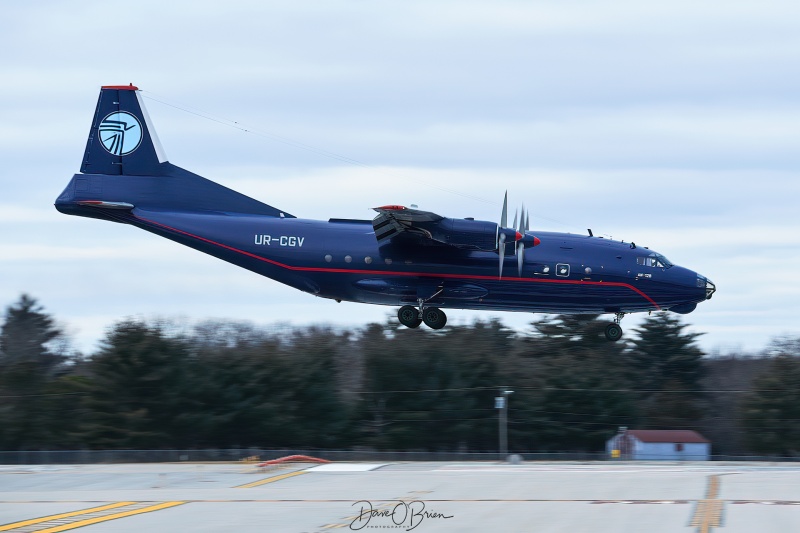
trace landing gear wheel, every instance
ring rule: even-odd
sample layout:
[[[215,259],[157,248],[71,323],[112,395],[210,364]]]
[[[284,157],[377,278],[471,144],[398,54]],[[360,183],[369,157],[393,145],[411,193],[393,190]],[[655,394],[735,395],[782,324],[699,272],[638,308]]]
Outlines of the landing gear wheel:
[[[621,327],[618,323],[611,323],[606,326],[605,330],[605,334],[606,338],[610,341],[615,342],[621,339],[623,333]]]
[[[432,329],[437,330],[442,328],[445,326],[447,319],[446,314],[438,308],[434,307],[428,307],[423,310],[422,319],[426,325]]]
[[[419,311],[414,306],[407,305],[400,308],[398,312],[398,318],[401,324],[409,328],[417,328],[421,324],[422,320],[419,316]]]

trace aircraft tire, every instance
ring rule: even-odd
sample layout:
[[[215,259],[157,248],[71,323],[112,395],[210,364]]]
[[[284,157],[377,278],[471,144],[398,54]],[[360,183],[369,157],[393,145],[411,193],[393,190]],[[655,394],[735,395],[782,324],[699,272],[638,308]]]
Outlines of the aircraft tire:
[[[424,308],[422,320],[430,328],[436,330],[443,328],[447,321],[446,314],[438,308],[434,307]]]
[[[619,341],[621,338],[623,333],[622,329],[619,324],[615,323],[611,323],[606,326],[605,331],[605,335],[608,340],[614,342]]]
[[[402,325],[412,329],[417,328],[422,323],[422,319],[419,316],[419,312],[414,306],[407,305],[400,308],[398,312],[398,319]]]

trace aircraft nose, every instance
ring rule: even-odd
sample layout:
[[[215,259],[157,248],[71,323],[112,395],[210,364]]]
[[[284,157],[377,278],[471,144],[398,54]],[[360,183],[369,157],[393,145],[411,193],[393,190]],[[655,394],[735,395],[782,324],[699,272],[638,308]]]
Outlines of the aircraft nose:
[[[716,285],[712,282],[709,279],[705,278],[705,282],[706,298],[707,300],[711,299],[711,298],[716,291]]]

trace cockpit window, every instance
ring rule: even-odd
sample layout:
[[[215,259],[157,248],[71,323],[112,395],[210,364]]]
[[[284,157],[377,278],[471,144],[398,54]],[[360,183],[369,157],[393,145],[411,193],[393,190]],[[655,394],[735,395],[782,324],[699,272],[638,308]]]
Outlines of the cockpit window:
[[[674,265],[664,256],[657,253],[653,253],[648,256],[641,256],[637,257],[637,264],[640,265],[658,268],[669,268]]]

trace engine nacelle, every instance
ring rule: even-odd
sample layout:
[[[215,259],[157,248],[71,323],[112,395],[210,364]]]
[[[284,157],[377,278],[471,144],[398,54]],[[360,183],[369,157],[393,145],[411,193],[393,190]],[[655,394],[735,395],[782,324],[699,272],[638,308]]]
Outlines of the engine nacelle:
[[[486,251],[492,251],[497,250],[498,225],[492,222],[467,219],[444,218],[430,227],[431,238],[458,248]]]
[[[372,209],[379,213],[372,222],[376,237],[379,242],[403,233],[420,235],[438,242],[462,249],[484,251],[499,251],[503,256],[508,247],[520,247],[524,248],[539,245],[539,239],[532,235],[510,228],[504,228],[493,222],[476,220],[469,218],[464,219],[446,218],[431,212],[416,210],[397,205],[388,205]]]

